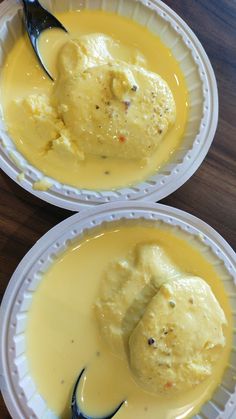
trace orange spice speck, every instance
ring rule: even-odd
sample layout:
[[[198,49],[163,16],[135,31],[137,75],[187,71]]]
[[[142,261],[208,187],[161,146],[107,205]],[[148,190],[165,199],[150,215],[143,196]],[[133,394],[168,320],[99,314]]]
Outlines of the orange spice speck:
[[[127,140],[125,136],[124,135],[120,135],[119,137],[119,141],[122,143],[123,143]]]
[[[173,385],[173,383],[169,381],[165,384],[165,388],[167,389],[172,387]]]

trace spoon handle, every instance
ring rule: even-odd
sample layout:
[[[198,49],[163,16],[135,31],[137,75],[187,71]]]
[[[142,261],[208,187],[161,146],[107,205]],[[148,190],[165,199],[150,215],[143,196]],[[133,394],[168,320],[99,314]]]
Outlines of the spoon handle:
[[[40,4],[38,0],[22,0],[22,1],[25,6],[34,4],[39,5]]]
[[[43,9],[41,5],[38,0],[22,0],[23,5],[25,14],[25,18],[28,32],[29,36],[33,33],[37,34],[37,36],[31,38],[31,42],[33,43],[34,48],[36,48],[36,45],[37,37],[40,33],[38,29],[37,31],[38,23],[39,13],[41,13]]]
[[[38,0],[22,0],[22,2],[24,6],[26,12],[29,12],[29,7],[32,11],[32,6],[34,6],[38,8],[39,7],[43,7],[40,4]]]

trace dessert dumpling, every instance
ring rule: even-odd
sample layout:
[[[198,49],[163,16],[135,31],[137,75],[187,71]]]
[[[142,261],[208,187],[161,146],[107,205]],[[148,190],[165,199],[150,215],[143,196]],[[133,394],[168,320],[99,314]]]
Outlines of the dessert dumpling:
[[[226,323],[226,319],[223,311],[207,283],[202,278],[186,276],[180,279],[165,283],[151,300],[143,316],[132,333],[129,340],[129,359],[131,371],[139,384],[148,391],[154,393],[164,393],[169,394],[189,390],[211,375],[215,362],[219,357],[225,344],[225,338],[223,332],[223,328]]]
[[[102,280],[99,298],[96,304],[96,311],[102,334],[113,352],[120,356],[126,356],[128,349],[128,341],[131,333],[143,315],[147,306],[152,298],[157,292],[163,283],[173,280],[181,276],[182,274],[169,258],[163,249],[156,244],[148,243],[141,243],[136,246],[125,259],[116,261],[110,264]]]
[[[118,48],[112,39],[98,34],[81,37],[79,40],[71,40],[67,42],[60,53],[58,62],[59,74],[53,97],[53,103],[60,117],[70,132],[74,142],[84,155],[104,155],[108,157],[117,157],[127,159],[141,159],[151,156],[169,128],[175,122],[176,112],[174,99],[168,84],[157,74],[151,72],[139,65],[140,61],[138,56],[126,62],[120,53],[120,59],[117,59],[117,52]],[[111,55],[115,47],[116,53],[116,59]]]

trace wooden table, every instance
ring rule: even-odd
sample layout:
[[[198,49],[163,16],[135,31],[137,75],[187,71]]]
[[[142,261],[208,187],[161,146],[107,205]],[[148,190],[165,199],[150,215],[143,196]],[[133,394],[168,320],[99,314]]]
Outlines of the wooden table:
[[[236,58],[236,28],[235,24],[236,16],[236,2],[231,0],[182,0],[177,2],[173,0],[166,0],[167,4],[171,7],[189,24],[201,41],[213,65],[218,83],[220,104],[220,113],[219,124],[213,144],[205,160],[199,169],[189,181],[176,192],[161,202],[189,212],[207,222],[221,234],[229,243],[232,247],[236,248],[236,107],[236,91],[235,86]],[[3,294],[13,272],[22,258],[38,239],[52,227],[72,214],[71,212],[54,207],[31,196],[11,181],[4,173],[0,173],[0,298],[2,299]],[[0,398],[0,419],[10,418],[3,402]]]

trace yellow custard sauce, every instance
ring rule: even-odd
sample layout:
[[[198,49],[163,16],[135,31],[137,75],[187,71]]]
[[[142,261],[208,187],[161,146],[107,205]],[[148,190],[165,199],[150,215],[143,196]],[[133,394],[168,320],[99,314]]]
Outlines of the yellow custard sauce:
[[[27,353],[31,374],[39,392],[49,407],[61,418],[70,418],[70,402],[73,386],[82,369],[86,367],[85,378],[79,388],[78,397],[83,412],[94,417],[108,416],[123,400],[127,400],[115,417],[123,419],[157,419],[179,419],[188,418],[200,411],[201,405],[211,398],[213,391],[221,381],[223,373],[227,365],[232,342],[232,321],[230,305],[219,274],[214,268],[211,258],[201,251],[202,243],[176,228],[144,221],[139,223],[118,223],[96,229],[70,245],[67,251],[59,256],[45,274],[35,294],[29,314],[27,330]],[[108,265],[111,261],[125,256],[137,243],[154,242],[161,246],[179,268],[185,272],[202,277],[211,287],[225,314],[228,323],[224,331],[226,342],[221,358],[214,367],[214,374],[192,390],[172,396],[163,395],[157,396],[148,393],[138,386],[133,379],[126,361],[118,358],[112,353],[100,334],[97,319],[94,312],[94,307],[98,294],[102,276]]]
[[[33,127],[23,117],[19,109],[13,106],[15,100],[25,98],[32,94],[40,95],[45,94],[51,96],[53,89],[54,83],[46,76],[39,64],[26,34],[18,40],[7,57],[1,81],[1,93],[5,120],[9,133],[17,148],[33,166],[42,171],[43,175],[49,176],[58,181],[80,188],[85,188],[93,190],[107,190],[131,185],[141,181],[153,174],[169,161],[182,142],[188,115],[188,93],[185,79],[178,63],[168,48],[163,44],[159,38],[137,23],[124,17],[103,11],[88,10],[60,13],[56,15],[68,30],[68,34],[58,30],[46,31],[40,41],[40,52],[53,76],[57,79],[57,56],[60,49],[65,42],[83,35],[95,33],[101,33],[111,37],[124,46],[122,54],[128,58],[137,50],[145,59],[146,69],[159,74],[167,83],[172,92],[176,106],[176,121],[161,141],[156,152],[149,158],[147,163],[140,160],[127,160],[119,158],[105,158],[90,155],[82,161],[76,162],[68,160],[64,155],[49,153],[39,149],[37,142],[34,138]]]

